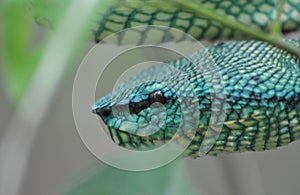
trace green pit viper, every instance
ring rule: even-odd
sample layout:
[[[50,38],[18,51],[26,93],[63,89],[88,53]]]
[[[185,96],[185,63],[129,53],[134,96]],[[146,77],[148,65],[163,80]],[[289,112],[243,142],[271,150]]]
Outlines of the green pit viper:
[[[177,139],[191,139],[184,155],[195,157],[199,156],[200,148],[208,128],[220,134],[216,139],[209,139],[208,143],[213,143],[206,154],[213,155],[238,151],[258,151],[271,149],[288,144],[300,138],[300,61],[288,53],[267,43],[254,40],[241,40],[237,41],[227,41],[216,43],[203,50],[186,57],[156,67],[150,68],[132,77],[120,85],[111,93],[97,101],[93,107],[93,112],[99,115],[106,125],[110,136],[115,143],[128,148],[142,150],[159,146],[169,141],[178,131],[182,138]],[[191,12],[179,8],[170,10],[145,4],[141,7],[130,5],[126,6],[126,1],[121,1],[122,5],[116,4],[101,15],[94,30],[94,38],[97,43],[108,35],[123,29],[141,25],[161,25],[176,28],[185,32],[200,40],[204,39],[215,40],[234,38],[240,37],[239,33]],[[222,0],[193,0],[195,4],[202,5],[231,17],[238,21],[264,30],[268,30],[275,18],[277,1],[273,0],[240,0],[236,1]],[[286,0],[280,20],[283,32],[297,31],[300,27],[300,2],[296,0]],[[211,123],[211,119],[221,123],[222,114],[225,118],[219,133]],[[213,67],[206,67],[209,63],[204,53],[209,53],[214,63]],[[192,139],[184,134],[193,128],[197,131]],[[300,39],[288,39],[290,43],[300,48]],[[162,35],[156,38],[162,42],[171,40],[164,40]],[[148,33],[146,28],[142,37],[147,37]],[[120,36],[118,41],[121,45],[124,37]]]

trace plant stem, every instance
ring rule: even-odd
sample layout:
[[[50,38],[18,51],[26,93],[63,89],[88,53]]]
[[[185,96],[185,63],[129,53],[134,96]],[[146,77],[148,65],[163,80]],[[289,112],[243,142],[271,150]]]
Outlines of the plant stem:
[[[283,11],[284,4],[286,3],[286,0],[279,0],[279,1],[276,11],[276,15],[275,19],[272,24],[271,26],[270,33],[275,36],[280,36],[281,34],[281,26],[280,17]]]
[[[274,34],[268,34],[263,31],[260,29],[255,27],[251,27],[247,25],[231,19],[228,16],[220,14],[216,11],[208,9],[210,8],[198,6],[194,3],[188,2],[190,1],[174,0],[168,0],[162,3],[163,4],[168,5],[169,7],[171,3],[173,6],[182,8],[193,12],[200,16],[208,18],[234,30],[240,31],[242,33],[246,35],[255,39],[267,42],[280,48],[285,50],[300,59],[300,49],[299,49],[295,47],[291,44],[286,41],[282,36]]]

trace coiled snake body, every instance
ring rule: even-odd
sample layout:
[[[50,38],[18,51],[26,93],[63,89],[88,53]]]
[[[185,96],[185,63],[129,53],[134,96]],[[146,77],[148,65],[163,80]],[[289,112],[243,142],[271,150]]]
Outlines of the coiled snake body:
[[[172,138],[178,129],[182,136],[185,137],[185,129],[196,128],[196,133],[184,155],[198,156],[207,130],[216,128],[211,123],[216,112],[216,122],[224,114],[224,122],[216,138],[207,141],[213,145],[207,152],[212,155],[227,152],[271,149],[285,145],[300,138],[300,88],[299,59],[284,51],[264,42],[248,40],[246,41],[228,41],[215,44],[202,51],[172,62],[148,69],[138,74],[119,86],[114,92],[100,99],[93,107],[93,111],[99,115],[109,129],[109,133],[114,142],[122,146],[137,149],[145,149],[158,146]],[[114,6],[102,15],[99,26],[95,33],[95,40],[99,41],[108,34],[126,28],[137,25],[156,24],[178,28],[200,39],[204,38],[211,39],[235,37],[239,35],[235,31],[222,27],[218,24],[179,9],[170,11],[162,8],[144,7],[129,7]],[[276,1],[223,1],[212,0],[198,2],[234,17],[241,22],[257,26],[265,30],[269,28],[275,16]],[[300,29],[300,3],[296,0],[288,0],[284,6],[281,20],[284,32]],[[214,64],[212,69],[205,69],[208,63],[204,53],[209,53]],[[300,39],[286,40],[300,49]],[[173,69],[179,70],[179,74],[174,74]],[[163,36],[156,39],[164,42]],[[147,29],[142,34],[147,36]],[[119,37],[120,44],[124,37]],[[214,103],[219,106],[211,108]],[[221,92],[225,96],[220,96]]]

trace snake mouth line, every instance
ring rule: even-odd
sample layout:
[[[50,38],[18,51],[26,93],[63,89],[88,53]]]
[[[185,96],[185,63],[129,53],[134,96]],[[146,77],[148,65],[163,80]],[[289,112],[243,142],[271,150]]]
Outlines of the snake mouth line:
[[[169,140],[166,139],[154,139],[149,136],[141,136],[130,133],[125,131],[121,131],[113,128],[114,127],[108,127],[108,133],[114,143],[125,148],[137,151],[150,150],[160,146],[164,144]]]
[[[172,140],[174,140],[177,145],[178,143],[178,146],[182,145],[184,141],[185,142],[187,141],[190,143],[185,151],[183,151],[183,155],[186,156],[197,157],[200,148],[199,143],[201,143],[204,136],[200,131],[202,131],[205,127],[203,126],[197,130],[195,135],[191,137],[190,135],[176,135],[175,133],[173,137],[162,137],[158,135],[145,136],[141,136],[130,133],[125,131],[121,131],[112,127],[108,126],[107,125],[106,131],[107,133],[110,137],[113,142],[119,146],[124,147],[131,150],[138,151],[143,151],[152,150],[160,147],[166,144]]]

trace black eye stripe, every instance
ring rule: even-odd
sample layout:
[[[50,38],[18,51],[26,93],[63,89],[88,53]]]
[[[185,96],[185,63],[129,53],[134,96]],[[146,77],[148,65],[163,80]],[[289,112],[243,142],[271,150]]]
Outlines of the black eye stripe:
[[[101,110],[100,108],[99,115],[103,118],[108,117],[111,113],[112,112],[110,108],[102,108]]]
[[[145,101],[137,102],[130,102],[129,105],[130,113],[138,114],[140,111],[150,106],[149,102],[147,101],[149,100],[143,100]]]
[[[156,102],[158,102],[164,104],[166,103],[166,99],[163,92],[159,90],[152,92],[149,96],[147,100],[145,100],[138,102],[130,102],[129,104],[129,108],[131,113],[137,114],[144,109],[148,107],[150,107],[150,105]]]

